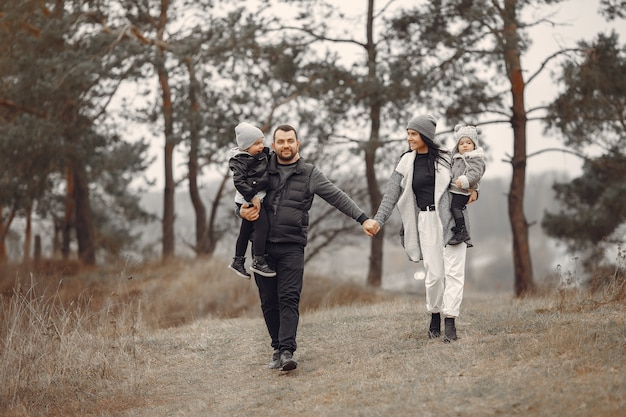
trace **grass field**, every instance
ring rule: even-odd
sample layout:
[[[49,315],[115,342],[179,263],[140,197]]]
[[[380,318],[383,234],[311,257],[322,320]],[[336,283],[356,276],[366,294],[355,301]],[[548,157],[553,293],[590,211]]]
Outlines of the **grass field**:
[[[543,295],[521,300],[505,294],[467,294],[457,324],[459,341],[449,344],[426,338],[428,322],[423,295],[389,294],[307,275],[296,355],[300,367],[288,374],[266,368],[272,352],[260,313],[254,283],[233,276],[221,261],[199,261],[113,271],[86,271],[69,277],[57,272],[48,276],[5,279],[0,300],[0,415],[5,416],[486,416],[626,416],[626,299],[623,279],[593,295],[583,290],[548,291]]]

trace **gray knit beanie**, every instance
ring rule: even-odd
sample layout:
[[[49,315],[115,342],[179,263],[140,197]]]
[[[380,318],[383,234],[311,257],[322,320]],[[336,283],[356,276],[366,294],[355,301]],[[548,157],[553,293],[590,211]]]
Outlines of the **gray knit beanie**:
[[[411,129],[416,131],[422,135],[433,141],[435,140],[436,125],[437,123],[435,118],[431,115],[423,115],[412,118],[408,123],[406,129]]]
[[[467,137],[473,141],[475,150],[479,147],[479,142],[478,140],[483,130],[479,127],[468,125],[457,124],[454,129],[455,130],[454,137],[456,143],[456,147],[458,151],[458,145],[460,138]]]
[[[235,127],[236,141],[239,149],[243,151],[247,149],[255,143],[259,139],[264,137],[263,132],[258,128],[246,122],[243,122]]]

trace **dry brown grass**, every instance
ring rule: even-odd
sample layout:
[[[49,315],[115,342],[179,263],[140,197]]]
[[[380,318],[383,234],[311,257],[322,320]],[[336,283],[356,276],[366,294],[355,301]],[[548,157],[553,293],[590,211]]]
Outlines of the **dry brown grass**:
[[[46,277],[44,282],[26,277],[15,294],[0,297],[0,416],[76,415],[85,416],[247,416],[272,415],[327,416],[489,416],[493,415],[572,416],[622,416],[626,408],[626,299],[614,295],[621,287],[592,295],[582,291],[554,291],[544,296],[520,300],[504,295],[467,295],[458,323],[459,341],[450,345],[426,338],[427,317],[422,296],[392,296],[307,275],[296,358],[300,363],[298,370],[286,375],[265,368],[271,354],[254,284],[233,276],[222,261],[182,262],[166,266],[119,267],[106,271],[90,271],[80,276]]]

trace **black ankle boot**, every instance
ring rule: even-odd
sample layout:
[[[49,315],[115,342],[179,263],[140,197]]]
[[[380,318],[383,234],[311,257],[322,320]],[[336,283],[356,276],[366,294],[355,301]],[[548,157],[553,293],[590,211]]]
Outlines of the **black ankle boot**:
[[[449,343],[453,341],[457,340],[456,330],[455,323],[455,319],[451,317],[449,317],[444,319],[445,323],[445,335],[443,341]]]
[[[428,335],[429,339],[436,338],[440,337],[441,333],[441,317],[440,313],[432,313],[429,328]]]
[[[452,237],[448,243],[450,245],[456,245],[464,242],[469,240],[470,238],[469,234],[465,226],[464,225],[457,227],[453,227],[452,230],[454,233],[453,237]]]

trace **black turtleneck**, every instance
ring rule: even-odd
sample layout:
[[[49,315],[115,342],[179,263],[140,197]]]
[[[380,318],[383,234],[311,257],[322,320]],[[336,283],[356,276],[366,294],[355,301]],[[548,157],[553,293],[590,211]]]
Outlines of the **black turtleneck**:
[[[428,165],[429,157],[429,153],[421,154],[417,153],[415,158],[414,165],[412,187],[416,198],[417,204],[420,208],[434,204],[434,199],[435,181],[434,170],[430,169]]]

